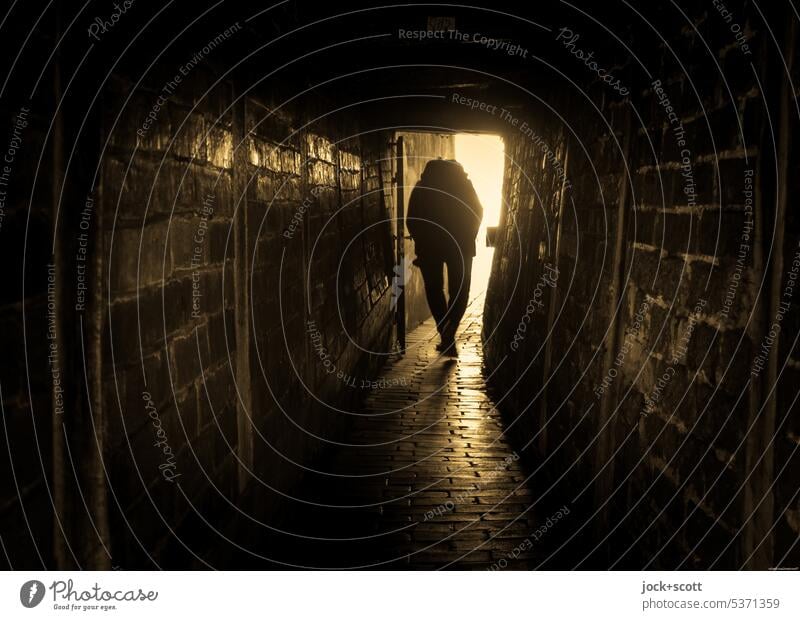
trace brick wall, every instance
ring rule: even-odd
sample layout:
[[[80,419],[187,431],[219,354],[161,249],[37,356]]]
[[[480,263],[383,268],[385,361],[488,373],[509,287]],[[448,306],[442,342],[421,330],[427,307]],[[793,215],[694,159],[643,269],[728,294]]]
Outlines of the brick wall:
[[[147,555],[202,565],[203,560],[173,538],[168,549],[162,547],[173,528],[190,547],[194,536],[205,541],[226,526],[246,497],[265,516],[281,494],[289,494],[304,472],[345,429],[347,417],[334,408],[351,406],[363,392],[352,379],[371,376],[391,345],[392,321],[388,290],[392,264],[389,208],[380,161],[385,158],[389,138],[375,134],[359,136],[357,124],[338,118],[319,118],[312,104],[284,105],[253,92],[240,96],[227,81],[217,83],[210,67],[197,67],[156,110],[167,82],[154,80],[137,86],[127,77],[116,75],[106,100],[106,128],[109,147],[104,157],[102,205],[108,293],[104,375],[113,561],[124,566],[148,565]],[[203,523],[200,515],[214,514],[214,523]]]
[[[519,437],[549,459],[554,480],[567,481],[600,550],[592,555],[590,546],[575,550],[584,566],[681,567],[796,565],[797,509],[797,431],[792,412],[796,366],[793,354],[797,301],[791,300],[783,317],[779,351],[772,354],[782,372],[775,410],[769,415],[770,370],[750,374],[776,313],[774,292],[786,284],[798,246],[794,216],[776,222],[773,144],[764,129],[768,110],[775,118],[780,108],[782,77],[776,69],[759,86],[750,67],[781,66],[759,27],[760,17],[750,8],[734,16],[747,35],[748,52],[735,42],[730,26],[713,11],[697,11],[688,22],[666,13],[659,17],[672,49],[655,43],[644,23],[628,34],[651,76],[629,60],[614,69],[632,91],[625,99],[604,84],[594,84],[586,97],[556,89],[546,101],[563,116],[559,118],[543,105],[522,112],[535,134],[512,131],[507,136],[506,205],[486,309],[487,360],[503,405],[514,418]],[[785,227],[784,266],[777,266],[768,250],[780,227]],[[560,221],[562,180],[559,166],[565,166],[568,185]],[[798,167],[797,153],[789,152],[789,175]],[[773,134],[788,136],[797,119]],[[552,320],[547,316],[555,294]]]

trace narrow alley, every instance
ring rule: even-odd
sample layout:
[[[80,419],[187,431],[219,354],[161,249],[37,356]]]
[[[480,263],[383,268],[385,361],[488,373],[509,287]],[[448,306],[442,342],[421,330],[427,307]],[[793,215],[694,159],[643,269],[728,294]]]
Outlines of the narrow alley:
[[[356,568],[474,569],[533,568],[544,556],[541,545],[532,542],[540,523],[533,505],[534,492],[519,456],[504,434],[504,425],[487,392],[482,369],[481,332],[484,294],[473,297],[457,335],[459,354],[455,359],[435,351],[436,333],[431,318],[408,335],[406,354],[391,360],[375,382],[381,387],[373,389],[358,412],[348,434],[349,444],[336,446],[322,473],[306,473],[306,479],[282,520],[286,533],[239,519],[236,539],[248,543],[247,552],[233,563],[249,567]]]
[[[800,193],[798,14],[791,2],[615,2],[400,4],[177,0],[112,12],[112,0],[87,3],[14,2],[0,24],[6,78],[0,85],[0,249],[4,278],[0,293],[0,445],[0,564],[13,570],[292,569],[780,569],[800,566],[800,305],[796,284],[800,272]]]

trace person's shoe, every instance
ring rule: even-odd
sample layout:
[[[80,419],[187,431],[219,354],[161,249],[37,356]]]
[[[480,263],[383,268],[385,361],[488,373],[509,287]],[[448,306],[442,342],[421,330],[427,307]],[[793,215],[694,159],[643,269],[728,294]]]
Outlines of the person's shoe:
[[[440,337],[440,343],[436,345],[436,350],[441,352],[453,345],[455,343],[455,339],[453,338],[452,334],[445,330]]]
[[[451,321],[448,321],[444,326],[442,332],[442,338],[443,342],[452,342],[455,340],[455,336],[458,326]]]
[[[449,357],[458,357],[458,351],[456,345],[455,340],[448,343],[443,343],[439,346],[443,347],[440,349],[443,355]]]
[[[449,325],[446,321],[443,325],[437,325],[437,331],[440,338],[440,343],[436,345],[436,350],[441,352],[445,348],[446,344],[452,340],[449,334]]]

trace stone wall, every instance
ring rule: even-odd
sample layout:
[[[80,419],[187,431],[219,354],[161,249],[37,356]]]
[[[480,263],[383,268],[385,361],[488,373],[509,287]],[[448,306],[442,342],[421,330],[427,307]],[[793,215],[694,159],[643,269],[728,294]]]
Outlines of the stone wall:
[[[199,67],[163,100],[166,81],[137,85],[125,77],[116,75],[107,98],[108,149],[103,160],[103,200],[108,298],[104,375],[114,561],[138,566],[162,556],[203,565],[203,558],[189,556],[175,537],[169,550],[160,547],[174,529],[186,540],[217,535],[245,499],[267,515],[275,498],[290,493],[304,471],[345,428],[347,417],[335,408],[354,404],[363,391],[354,378],[370,377],[392,345],[393,327],[388,288],[392,265],[390,228],[391,206],[384,195],[381,165],[390,141],[381,134],[359,135],[357,123],[319,117],[311,104],[284,105],[254,92],[239,93],[207,67]],[[200,515],[214,514],[214,523],[203,522]]]
[[[507,201],[486,309],[487,360],[498,393],[522,441],[548,460],[554,480],[571,481],[570,491],[584,512],[585,528],[596,530],[597,547],[575,551],[597,566],[661,567],[765,566],[797,564],[797,428],[793,421],[797,299],[781,297],[788,281],[796,276],[797,226],[793,215],[781,216],[774,172],[783,137],[796,132],[796,121],[779,121],[786,80],[777,69],[768,76],[768,89],[754,77],[753,69],[781,65],[752,8],[735,16],[746,35],[746,45],[736,41],[727,22],[713,11],[699,11],[686,21],[664,16],[663,31],[675,30],[669,42],[647,43],[645,24],[630,33],[632,47],[658,49],[614,69],[631,91],[626,97],[600,82],[584,93],[553,92],[542,106],[530,106],[520,116],[530,130],[510,131],[507,140],[508,165],[503,192]],[[785,187],[799,163],[795,151],[787,153],[788,170],[777,174]],[[765,345],[779,372],[758,356]],[[768,398],[777,378],[777,409]],[[782,266],[772,249],[777,241],[784,257]],[[778,325],[780,337],[770,337],[770,326]]]

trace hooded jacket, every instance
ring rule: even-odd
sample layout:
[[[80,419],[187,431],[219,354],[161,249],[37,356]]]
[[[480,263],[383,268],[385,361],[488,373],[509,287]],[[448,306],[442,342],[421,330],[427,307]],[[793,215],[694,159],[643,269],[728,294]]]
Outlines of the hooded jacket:
[[[416,253],[419,258],[446,258],[459,255],[474,257],[476,253],[475,239],[483,217],[483,209],[472,184],[462,166],[454,160],[430,160],[410,196],[406,224],[408,230],[414,240]]]

